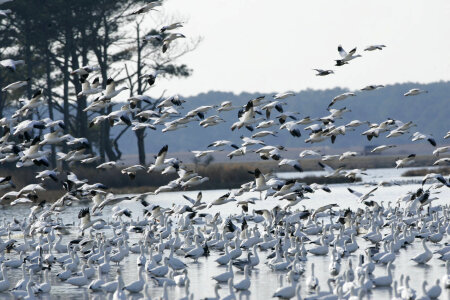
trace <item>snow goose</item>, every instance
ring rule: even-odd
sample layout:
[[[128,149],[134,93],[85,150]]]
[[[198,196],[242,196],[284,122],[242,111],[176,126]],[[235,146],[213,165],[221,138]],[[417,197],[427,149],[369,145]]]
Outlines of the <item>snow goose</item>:
[[[391,262],[387,264],[387,273],[389,273],[385,276],[382,276],[376,277],[372,279],[373,284],[377,287],[382,286],[391,286],[391,285],[393,281],[392,274],[392,270],[393,266]]]
[[[89,284],[88,289],[94,291],[94,292],[98,292],[102,291],[102,289],[101,287],[105,282],[102,277],[102,272],[100,267],[98,267],[97,270],[98,277]]]
[[[15,71],[17,66],[23,64],[25,64],[25,61],[23,60],[16,60],[10,59],[0,60],[0,65],[9,70],[13,72]]]
[[[419,254],[412,258],[410,259],[416,262],[418,264],[426,264],[432,258],[433,254],[429,249],[426,244],[426,240],[425,237],[422,241],[423,249],[424,247],[424,252]]]
[[[142,291],[144,287],[145,281],[143,277],[143,272],[144,268],[140,266],[139,271],[139,279],[123,287],[124,290],[126,290],[131,293],[138,293]]]
[[[382,88],[385,86],[383,85],[369,85],[361,89],[363,91],[370,91],[375,90],[377,89]]]
[[[8,290],[10,286],[10,283],[7,274],[7,267],[3,264],[2,263],[1,268],[3,280],[0,281],[0,292],[3,292]]]
[[[79,287],[87,285],[89,281],[86,274],[87,265],[85,263],[82,268],[82,276],[78,276],[69,278],[65,281],[68,283]]]
[[[373,45],[367,46],[364,50],[364,51],[368,51],[381,50],[385,47],[387,46],[383,45],[379,44],[381,45]]]
[[[220,107],[216,110],[220,112],[225,111],[229,111],[233,110],[237,108],[239,108],[240,107],[232,106],[232,102],[230,101],[223,101],[220,105]]]
[[[332,70],[316,69],[312,69],[317,72],[316,75],[317,76],[326,76],[330,74],[334,74],[334,71]]]
[[[364,200],[366,200],[372,196],[374,195],[372,193],[376,191],[378,188],[379,187],[375,187],[368,192],[364,194],[356,191],[350,188],[347,188],[348,191],[358,198],[358,200],[361,204]]]
[[[342,167],[336,168],[338,169],[333,169],[333,168],[321,162],[318,162],[319,166],[327,172],[328,174],[325,175],[325,177],[336,177],[341,175],[344,168]],[[338,157],[337,155],[336,159]]]
[[[311,263],[311,274],[306,280],[306,284],[308,288],[308,290],[312,291],[317,289],[317,288],[319,284],[318,278],[315,276],[314,269],[315,266],[314,263]]]
[[[44,282],[41,283],[36,286],[37,293],[49,293],[51,289],[51,283],[49,280],[48,274],[49,270],[47,268],[44,272]]]
[[[278,288],[272,296],[273,297],[277,297],[280,299],[288,299],[293,298],[296,294],[296,289],[298,282],[297,283],[294,279],[293,281],[293,276],[291,272],[290,279],[291,285]]]
[[[99,77],[96,77],[92,83],[92,87],[89,81],[86,78],[82,77],[81,76],[79,80],[82,85],[82,91],[77,94],[77,97],[79,97],[97,94],[102,92],[102,88],[99,84]]]
[[[219,283],[229,282],[228,281],[228,280],[233,278],[234,276],[234,274],[232,266],[232,262],[230,261],[228,265],[228,270],[222,273],[212,277],[212,279],[213,279]]]
[[[348,64],[348,62],[358,57],[361,57],[361,55],[353,55],[355,54],[357,49],[356,47],[347,53],[340,44],[338,47],[338,51],[341,57],[342,58],[338,60],[334,60],[336,61],[336,66],[341,66],[345,64]]]
[[[415,132],[412,136],[412,141],[422,140],[425,139],[434,147],[437,145],[435,139],[430,135],[424,134],[419,132]]]
[[[333,98],[331,103],[328,105],[328,109],[329,108],[333,105],[338,101],[342,101],[352,96],[352,97],[357,95],[356,94],[352,92],[348,92],[337,95]]]
[[[151,164],[148,170],[149,173],[155,171],[157,172],[160,171],[164,170],[166,168],[167,164],[165,164],[165,158],[167,154],[168,150],[168,145],[164,145],[159,151],[155,161],[153,164]]]
[[[8,91],[13,91],[27,85],[30,80],[31,79],[26,79],[28,80],[19,81],[12,83],[3,88],[2,87],[2,92]]]
[[[246,265],[244,269],[244,274],[245,278],[239,282],[235,284],[234,283],[234,288],[239,291],[243,290],[247,290],[250,288],[251,282],[250,278],[249,277],[249,265]]]
[[[273,94],[273,98],[277,100],[281,100],[289,97],[295,96],[295,93],[291,92],[285,92],[283,93],[278,93],[274,95]]]
[[[411,89],[403,95],[406,96],[413,96],[418,95],[423,93],[427,93],[429,92],[425,90],[421,90],[417,88],[412,88],[414,89]]]
[[[112,78],[108,78],[106,84],[106,88],[99,100],[97,101],[110,100],[115,97],[123,91],[129,89],[129,88],[124,86],[118,89],[116,89],[116,86],[115,82]]]
[[[414,163],[415,161],[416,154],[410,154],[405,158],[396,160],[395,162],[396,164],[396,169],[408,166]]]
[[[442,290],[442,289],[440,286],[440,281],[438,278],[436,281],[436,284],[432,286],[428,289],[425,290],[425,293],[429,298],[434,299],[438,299],[441,294]],[[423,282],[426,283],[426,280]]]

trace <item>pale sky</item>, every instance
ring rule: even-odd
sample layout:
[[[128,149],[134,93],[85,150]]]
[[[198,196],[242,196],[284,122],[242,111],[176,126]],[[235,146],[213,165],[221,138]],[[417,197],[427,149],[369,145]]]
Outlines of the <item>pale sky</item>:
[[[167,89],[169,94],[193,95],[211,90],[239,92],[281,92],[290,90],[297,91],[309,88],[322,89],[337,87],[361,88],[370,84],[389,84],[401,82],[419,82],[424,83],[450,79],[450,1],[387,0],[367,1],[355,0],[349,1],[251,0],[165,0],[161,14],[172,15],[175,20],[186,21],[185,27],[176,30],[190,37],[202,36],[203,40],[196,50],[179,59],[178,63],[185,63],[195,71],[188,79],[173,79],[169,81],[160,80],[158,89]],[[341,67],[334,66],[334,60],[340,58],[336,48],[340,43],[347,51],[358,46],[357,53],[364,55]],[[312,68],[333,69],[337,74],[322,77],[316,76]],[[364,47],[371,44],[383,44],[387,46],[383,51],[363,52]]]

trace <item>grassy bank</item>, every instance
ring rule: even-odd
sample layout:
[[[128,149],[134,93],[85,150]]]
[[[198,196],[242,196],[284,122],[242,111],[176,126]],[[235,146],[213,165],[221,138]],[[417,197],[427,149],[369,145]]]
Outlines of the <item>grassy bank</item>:
[[[427,168],[412,170],[407,171],[402,174],[402,176],[406,177],[417,176],[424,176],[429,173],[436,173],[441,174],[444,176],[450,175],[450,167],[442,167],[438,168],[430,169]]]
[[[188,164],[188,169],[193,169],[202,176],[209,177],[208,181],[194,189],[223,189],[238,188],[241,184],[253,180],[254,176],[248,172],[260,167],[262,172],[294,172],[293,168],[285,166],[279,167],[276,161],[259,161],[257,162],[214,163],[207,166]],[[101,182],[109,187],[111,192],[118,193],[139,193],[153,191],[158,187],[166,184],[177,177],[177,174],[164,175],[153,173],[139,172],[134,180],[121,173],[119,169],[100,170],[82,166],[76,166],[71,169],[81,179],[86,179],[91,183]],[[371,168],[394,167],[397,156],[374,156],[358,156],[344,162],[336,161],[326,163],[335,168],[343,166],[347,169],[360,168]],[[18,190],[28,184],[41,182],[35,178],[36,173],[44,169],[33,167],[21,169],[17,169],[13,166],[4,165],[0,170],[0,177],[10,175]],[[41,197],[50,201],[58,198],[63,194],[62,183],[65,178],[64,174],[60,174],[58,183],[47,179],[43,184],[47,190]],[[349,181],[345,177],[329,178],[318,176],[306,176],[301,181],[307,184],[315,183],[344,183]],[[301,159],[300,163],[305,171],[320,170],[317,159]],[[435,158],[431,156],[418,156],[413,166],[424,166],[432,164]],[[409,176],[420,176],[418,175],[405,175]]]

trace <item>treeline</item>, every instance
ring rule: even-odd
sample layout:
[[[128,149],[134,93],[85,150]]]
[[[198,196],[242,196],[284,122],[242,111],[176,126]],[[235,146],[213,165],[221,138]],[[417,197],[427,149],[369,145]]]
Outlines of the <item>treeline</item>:
[[[130,96],[144,94],[150,87],[141,76],[146,72],[158,70],[164,71],[164,76],[189,76],[190,72],[186,65],[176,65],[171,58],[181,55],[191,49],[185,47],[181,49],[173,47],[163,55],[161,49],[162,43],[158,40],[145,41],[143,36],[158,34],[161,26],[167,24],[153,24],[155,28],[149,27],[143,17],[127,17],[126,12],[152,1],[134,0],[100,0],[96,1],[80,0],[48,0],[16,0],[3,5],[1,9],[10,9],[11,13],[0,19],[0,39],[1,59],[25,60],[25,64],[19,66],[14,73],[2,68],[0,72],[0,86],[4,86],[18,80],[30,79],[25,88],[11,93],[0,93],[0,119],[4,116],[11,116],[20,105],[19,98],[23,96],[30,99],[35,90],[42,89],[47,103],[29,118],[36,119],[62,119],[65,124],[65,133],[69,133],[75,137],[87,137],[92,146],[90,151],[98,153],[102,161],[120,159],[122,154],[117,144],[120,132],[113,136],[108,122],[104,122],[97,128],[88,128],[88,121],[96,114],[84,111],[88,104],[86,96],[76,97],[82,88],[78,75],[71,75],[72,71],[86,65],[99,66],[97,74],[104,89],[108,78],[114,78],[115,82],[128,86]],[[141,160],[145,162],[144,134],[143,130],[136,130],[133,143],[137,145]],[[118,108],[113,105],[97,113],[107,114]],[[148,105],[150,109],[156,106],[159,96],[155,96]],[[54,166],[56,148],[52,146],[51,162]],[[61,150],[67,152],[67,146],[63,145]]]

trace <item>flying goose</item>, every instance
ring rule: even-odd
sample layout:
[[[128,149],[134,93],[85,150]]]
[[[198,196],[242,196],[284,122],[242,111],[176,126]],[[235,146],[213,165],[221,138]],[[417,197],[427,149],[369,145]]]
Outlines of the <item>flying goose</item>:
[[[162,52],[164,53],[168,50],[170,43],[175,40],[181,38],[186,38],[186,36],[180,33],[170,33],[166,38],[165,37],[163,41]]]
[[[381,50],[385,47],[387,46],[383,45],[369,45],[371,46],[367,46],[364,50],[364,51],[368,51]]]
[[[431,135],[427,135],[419,132],[415,132],[412,136],[412,141],[414,141],[426,139],[432,146],[436,147],[437,145],[435,140]]]
[[[115,81],[111,78],[109,78],[107,79],[106,88],[103,94],[99,99],[99,101],[105,100],[109,100],[113,98],[123,91],[128,89],[128,87],[121,87],[120,89],[116,90],[116,86]]]
[[[325,76],[330,74],[334,74],[334,71],[332,70],[315,69],[314,69],[313,70],[317,72],[316,76]]]
[[[407,166],[413,164],[415,160],[416,154],[411,154],[405,158],[396,160],[396,169],[399,168]]]
[[[357,200],[361,203],[365,200],[374,195],[372,193],[378,189],[378,187],[376,187],[374,188],[368,192],[364,194],[361,193],[354,190],[350,188],[347,188],[350,193],[351,193],[359,199]]]
[[[8,91],[8,90],[12,91],[20,88],[27,85],[30,80],[30,78],[27,79],[22,81],[18,81],[10,84],[3,88],[2,87],[2,92]]]
[[[97,66],[86,65],[72,71],[71,74],[72,75],[78,75],[82,77],[88,75],[93,72],[95,71],[99,71],[101,67]]]
[[[175,22],[177,23],[173,23],[169,25],[163,26],[160,30],[161,33],[163,33],[168,30],[171,30],[176,29],[182,27],[183,27],[183,23],[181,22]]]
[[[16,70],[17,65],[25,64],[25,61],[23,60],[19,60],[5,59],[0,61],[0,65],[13,72]]]
[[[396,145],[381,145],[376,147],[371,150],[371,153],[379,153],[386,150],[397,147]]]
[[[412,88],[414,89],[411,89],[403,95],[406,96],[415,96],[423,93],[427,93],[429,92],[425,90],[421,90],[417,88]]]
[[[141,14],[148,12],[151,10],[156,10],[155,7],[162,6],[162,1],[154,1],[149,3],[131,12],[128,16],[134,15]]]
[[[341,57],[342,58],[338,60],[334,60],[336,61],[336,66],[341,66],[345,64],[348,64],[349,61],[362,56],[360,55],[353,55],[355,54],[357,49],[356,47],[347,53],[340,44],[338,47],[338,51]]]
[[[338,95],[332,99],[332,102],[328,105],[328,109],[329,108],[333,105],[338,101],[340,101],[344,100],[349,97],[354,96],[356,96],[356,94],[352,92],[347,92]]]
[[[292,96],[296,96],[295,95],[293,92],[286,92],[282,93],[278,93],[272,96],[276,100],[281,100]]]
[[[377,89],[382,88],[385,86],[383,85],[369,85],[361,89],[363,91],[370,91],[375,90]]]

